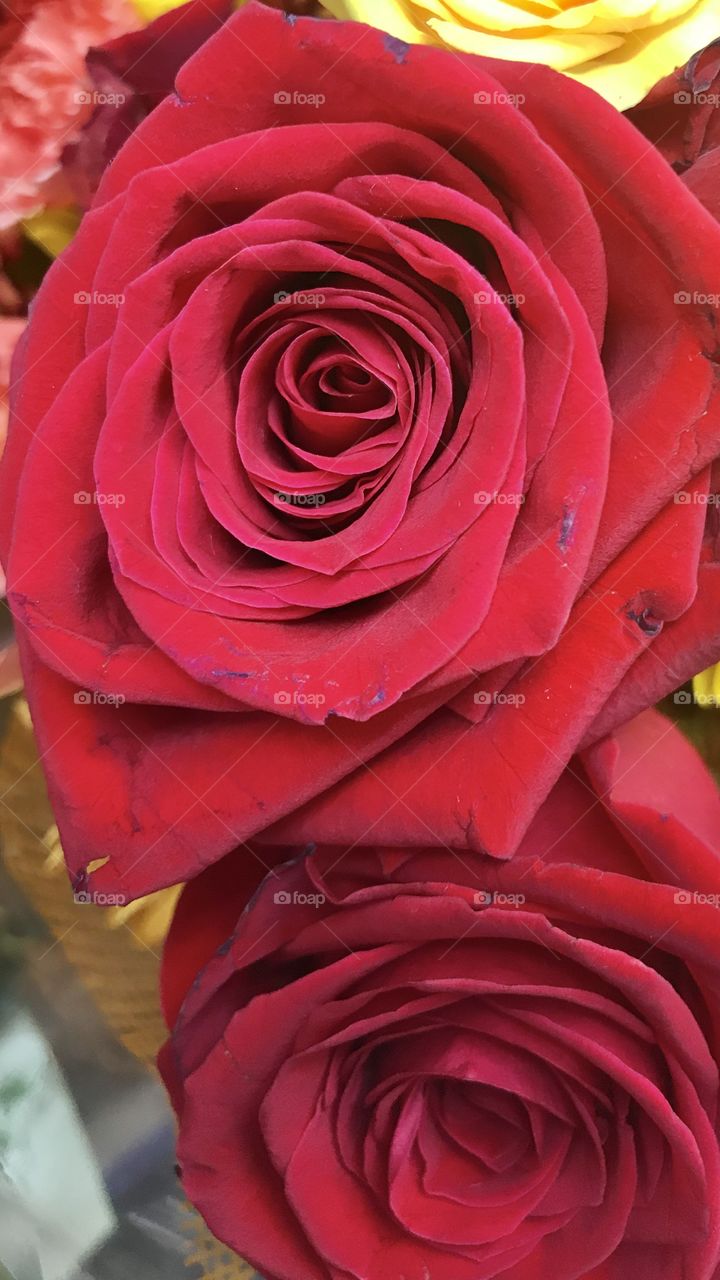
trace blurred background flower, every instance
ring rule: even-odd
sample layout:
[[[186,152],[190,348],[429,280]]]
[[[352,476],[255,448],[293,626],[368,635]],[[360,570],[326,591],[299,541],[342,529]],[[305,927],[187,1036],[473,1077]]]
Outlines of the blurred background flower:
[[[138,9],[145,13],[165,11],[149,26],[125,33],[88,53],[87,72],[95,105],[82,127],[64,149],[62,159],[64,176],[69,191],[81,207],[88,208],[104,170],[126,140],[150,111],[172,90],[175,77],[180,67],[230,16],[236,6],[236,0],[194,0],[181,6],[178,12],[170,12],[176,5],[167,1],[142,4],[137,0]]]
[[[129,0],[3,0],[0,31],[0,228],[8,228],[50,203],[62,203],[66,195],[60,169],[62,147],[92,111],[92,98],[85,62],[88,49],[138,25],[138,17]]]
[[[180,6],[185,0],[132,0],[135,8],[140,16],[144,21],[149,22],[162,15]]]
[[[406,41],[443,45],[462,51],[497,58],[542,63],[569,74],[587,84],[621,109],[637,104],[657,81],[682,64],[720,33],[720,11],[717,0],[326,0],[327,6],[336,16],[361,20]]]
[[[693,689],[695,700],[699,705],[716,709],[720,708],[720,665],[716,665],[707,669],[694,678]]]

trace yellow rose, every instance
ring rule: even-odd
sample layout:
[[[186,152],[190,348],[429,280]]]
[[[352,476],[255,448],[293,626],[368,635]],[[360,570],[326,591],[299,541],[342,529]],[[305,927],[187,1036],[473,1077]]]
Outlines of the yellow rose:
[[[720,34],[720,0],[323,0],[335,16],[362,20],[408,42],[435,44],[490,57],[545,64],[565,72],[594,89],[622,110],[637,104],[657,82]]]

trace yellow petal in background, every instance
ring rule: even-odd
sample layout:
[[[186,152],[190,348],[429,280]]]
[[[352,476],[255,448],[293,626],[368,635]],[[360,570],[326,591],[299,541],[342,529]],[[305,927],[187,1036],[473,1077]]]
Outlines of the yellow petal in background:
[[[186,2],[186,0],[132,0],[133,5],[143,20],[149,22]]]
[[[22,222],[22,228],[26,235],[46,253],[51,257],[57,257],[72,240],[80,221],[80,212],[73,206],[64,208],[48,208]]]
[[[447,12],[437,15],[470,28],[477,28],[478,20],[482,27],[490,30],[523,32],[528,31],[534,34],[538,28],[543,29],[548,20],[548,14],[518,6],[513,0],[482,0],[481,7],[476,0],[454,0],[446,6],[442,6]],[[437,6],[432,5],[433,13]]]
[[[182,890],[182,886],[173,886],[123,906],[106,908],[107,926],[114,929],[126,927],[138,943],[142,944],[152,951],[158,950],[162,947],[170,926],[178,899]]]
[[[323,0],[324,7],[337,18],[357,20],[375,27],[409,43],[437,43],[425,26],[419,10],[416,17],[412,17],[413,6],[409,4],[407,16],[402,5],[393,0]]]
[[[123,905],[110,905],[92,895],[87,895],[88,902],[83,901],[83,905],[93,904],[98,907],[98,918],[102,919],[106,927],[115,930],[125,928],[137,944],[142,945],[154,953],[162,948],[183,886],[176,885]],[[46,833],[42,842],[47,850],[42,869],[47,876],[57,877],[64,882],[68,879],[57,825],[53,824]],[[90,863],[89,870],[102,863]]]
[[[185,4],[188,0],[131,0],[132,5],[139,15],[146,23]],[[244,0],[235,0],[235,7],[240,8]]]
[[[695,702],[699,705],[714,708],[720,708],[720,663],[705,670],[693,679],[693,690]]]
[[[608,56],[573,72],[575,77],[624,110],[639,103],[654,85],[675,69],[682,66],[696,53],[720,35],[720,0],[701,0],[673,21],[629,33],[621,48]]]
[[[428,24],[440,38],[440,42],[462,51],[488,57],[542,64],[558,70],[572,69],[573,75],[579,65],[584,63],[590,50],[594,56],[598,56],[616,47],[621,43],[618,37],[598,35],[584,35],[552,33],[550,28],[545,28],[548,34],[520,40],[513,33],[503,36],[439,22],[435,19],[430,19]]]

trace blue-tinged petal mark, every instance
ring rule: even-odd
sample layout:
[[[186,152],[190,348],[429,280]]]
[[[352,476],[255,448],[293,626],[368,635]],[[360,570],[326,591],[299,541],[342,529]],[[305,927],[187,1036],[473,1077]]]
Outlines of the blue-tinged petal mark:
[[[401,65],[405,62],[407,55],[411,48],[411,45],[400,39],[385,33],[383,39],[384,47],[393,57],[397,63]]]

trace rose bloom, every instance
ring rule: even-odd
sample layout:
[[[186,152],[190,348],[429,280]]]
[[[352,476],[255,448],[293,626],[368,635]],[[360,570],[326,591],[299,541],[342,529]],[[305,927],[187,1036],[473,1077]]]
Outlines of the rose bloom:
[[[437,842],[508,857],[573,753],[720,657],[717,617],[720,582],[711,463],[720,450],[715,308],[706,300],[720,290],[720,228],[655,149],[603,99],[548,69],[400,45],[368,27],[293,17],[252,4],[236,13],[179,71],[175,90],[138,127],[112,162],[74,242],[47,276],[21,350],[0,505],[0,540],[23,651],[27,688],[66,854],[78,888],[136,896],[181,880],[272,825],[271,838],[351,843],[374,821],[377,840],[402,844]]]
[[[371,23],[407,41],[431,43],[495,58],[520,59],[542,63],[561,70],[593,88],[622,110],[639,102],[658,80],[682,64],[720,33],[717,0],[563,0],[512,0],[499,4],[494,0],[468,0],[464,3],[441,0],[327,0],[327,7],[340,17],[353,17]]]
[[[263,869],[246,856],[231,855],[185,889],[166,946],[163,969],[165,1003],[172,1031],[160,1063],[180,1120],[179,1158],[184,1188],[214,1232],[258,1268],[267,1280],[485,1280],[490,1277],[614,1280],[712,1280],[720,1259],[720,1156],[718,1148],[720,796],[701,760],[680,733],[655,712],[648,712],[574,762],[542,806],[515,858],[507,864],[445,848],[323,847],[279,868],[255,888]]]
[[[84,59],[89,48],[136,26],[139,19],[129,0],[5,0],[0,15],[0,229],[8,228],[49,201],[61,201],[69,196],[59,175],[62,148],[89,114],[88,94],[90,89]]]

